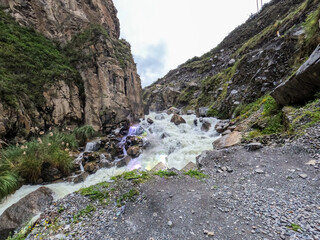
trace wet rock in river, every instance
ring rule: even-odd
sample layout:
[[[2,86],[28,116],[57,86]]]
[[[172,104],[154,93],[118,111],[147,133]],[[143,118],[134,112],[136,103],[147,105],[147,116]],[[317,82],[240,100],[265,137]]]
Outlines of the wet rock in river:
[[[123,167],[128,165],[132,158],[130,156],[126,156],[122,158],[121,159],[116,161],[115,163],[118,168]]]
[[[201,129],[202,131],[207,132],[210,130],[211,126],[212,125],[208,122],[206,121],[202,124]]]
[[[147,121],[149,124],[153,124],[155,122],[150,118],[148,118]]]
[[[218,133],[222,133],[227,130],[230,125],[230,120],[222,120],[220,121],[216,124],[215,129]]]
[[[128,155],[129,155],[133,157],[134,157],[134,158],[139,156],[141,152],[140,151],[140,147],[138,146],[133,146],[129,148],[128,149],[127,151]]]
[[[174,114],[171,119],[171,123],[172,121],[175,125],[179,125],[183,123],[187,123],[186,122],[182,117],[177,114]]]
[[[98,170],[98,166],[96,162],[89,162],[85,164],[84,169],[85,171],[90,173],[94,173]]]

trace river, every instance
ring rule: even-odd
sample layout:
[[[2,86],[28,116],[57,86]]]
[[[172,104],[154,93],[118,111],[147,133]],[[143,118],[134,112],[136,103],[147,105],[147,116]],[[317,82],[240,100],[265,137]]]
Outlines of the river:
[[[152,113],[144,119],[150,118],[155,122],[151,125],[145,120],[141,121],[140,126],[144,128],[148,133],[145,140],[150,143],[149,147],[136,159],[132,159],[127,167],[119,168],[113,167],[109,169],[99,169],[96,173],[91,175],[83,182],[78,184],[74,184],[65,182],[63,183],[49,184],[45,186],[53,190],[55,194],[55,199],[60,199],[68,194],[78,190],[83,187],[86,187],[104,181],[108,181],[113,176],[120,174],[125,171],[137,169],[151,170],[157,163],[162,162],[169,168],[181,169],[190,162],[195,162],[197,157],[202,151],[212,149],[212,142],[220,137],[214,129],[214,127],[218,120],[214,118],[204,118],[203,120],[211,123],[211,129],[207,132],[201,131],[201,124],[198,119],[198,126],[194,124],[195,115],[181,115],[186,120],[186,124],[182,124],[178,126],[170,122],[171,116],[163,113],[161,114]],[[13,194],[7,197],[0,205],[0,215],[10,206],[15,203],[28,194],[34,191],[43,185],[24,185]]]

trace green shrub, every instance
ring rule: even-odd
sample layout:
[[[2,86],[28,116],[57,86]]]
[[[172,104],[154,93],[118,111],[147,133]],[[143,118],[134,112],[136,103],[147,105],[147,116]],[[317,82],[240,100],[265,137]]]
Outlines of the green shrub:
[[[93,127],[89,125],[86,125],[81,127],[75,128],[73,132],[77,139],[82,141],[86,141],[91,138],[93,138],[97,134]]]
[[[184,174],[197,179],[203,179],[208,177],[207,175],[203,173],[198,170],[190,170],[184,173]]]
[[[161,177],[166,177],[175,176],[178,174],[172,171],[162,170],[160,170],[156,172],[153,174]]]
[[[83,188],[78,191],[81,195],[89,197],[92,200],[99,200],[101,204],[107,202],[110,196],[109,192],[107,189],[110,185],[107,183],[101,183],[96,185],[95,185],[85,188]]]
[[[136,189],[130,189],[129,191],[120,196],[121,197],[116,200],[116,202],[118,207],[122,206],[123,204],[123,202],[128,201],[134,201],[136,195],[137,197],[140,194],[138,190]]]
[[[2,169],[3,167],[1,162],[0,165],[0,199],[4,198],[6,196],[16,190],[19,185],[18,179],[18,175],[14,172],[11,170]]]
[[[68,151],[75,148],[77,144],[74,136],[69,134],[57,133],[51,133],[38,140],[34,139],[21,146],[11,146],[1,151],[1,164],[6,163],[11,166],[10,171],[15,173],[24,178],[27,182],[34,183],[40,178],[43,165],[47,163],[54,167],[59,169],[64,175],[68,175],[73,167],[73,158],[70,157]],[[0,174],[4,174],[6,171],[0,169]]]

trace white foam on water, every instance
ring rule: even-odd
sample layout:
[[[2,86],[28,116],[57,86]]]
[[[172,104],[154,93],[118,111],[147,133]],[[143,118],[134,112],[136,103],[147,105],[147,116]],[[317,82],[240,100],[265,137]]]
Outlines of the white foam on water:
[[[151,118],[154,122],[150,127],[145,120],[141,124],[149,133],[147,137],[151,144],[151,147],[143,152],[139,158],[141,162],[142,168],[149,170],[153,168],[157,163],[162,162],[167,165],[168,168],[174,168],[181,170],[184,166],[190,162],[196,162],[196,158],[203,151],[212,149],[212,143],[221,136],[215,131],[214,127],[218,121],[216,118],[203,118],[203,121],[207,121],[212,125],[208,132],[201,131],[201,127],[202,123],[198,122],[197,126],[194,125],[194,119],[196,119],[196,115],[181,115],[186,120],[186,124],[181,124],[177,126],[174,123],[170,122],[172,115],[162,114],[165,118],[161,120],[156,120],[156,113],[152,113],[147,117]],[[163,134],[168,136],[162,139],[161,137]]]
[[[219,134],[213,129],[218,120],[214,118],[204,118],[203,120],[211,123],[211,129],[207,132],[201,131],[201,123],[198,122],[198,126],[194,126],[195,115],[181,115],[186,120],[186,124],[182,124],[178,126],[170,122],[172,115],[162,114],[165,118],[161,120],[155,120],[156,113],[151,113],[147,118],[153,118],[154,122],[151,126],[146,121],[142,121],[140,125],[148,132],[147,140],[151,143],[150,147],[142,153],[139,157],[132,160],[127,167],[119,168],[114,167],[109,169],[100,169],[95,174],[91,175],[82,183],[76,184],[66,182],[46,185],[24,185],[13,194],[9,195],[0,205],[0,215],[9,207],[30,193],[36,190],[41,186],[45,186],[53,190],[55,194],[55,200],[59,199],[81,188],[90,186],[97,183],[110,180],[111,177],[122,173],[127,170],[131,170],[139,168],[149,170],[153,168],[157,163],[162,162],[169,168],[181,169],[190,162],[195,162],[197,157],[202,151],[212,149],[212,142],[219,138]],[[168,135],[164,139],[160,136],[164,134]]]

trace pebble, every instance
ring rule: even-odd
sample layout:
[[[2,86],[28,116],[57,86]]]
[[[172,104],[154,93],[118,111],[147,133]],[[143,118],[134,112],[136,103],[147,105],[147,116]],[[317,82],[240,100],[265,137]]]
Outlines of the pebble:
[[[304,179],[305,179],[309,176],[306,174],[299,174],[300,177]]]
[[[258,174],[262,174],[266,172],[262,169],[260,168],[259,168],[257,169],[255,169],[255,172]]]
[[[167,222],[168,226],[172,227],[173,225],[172,221],[169,221]]]

